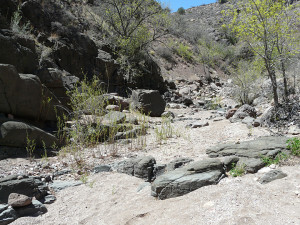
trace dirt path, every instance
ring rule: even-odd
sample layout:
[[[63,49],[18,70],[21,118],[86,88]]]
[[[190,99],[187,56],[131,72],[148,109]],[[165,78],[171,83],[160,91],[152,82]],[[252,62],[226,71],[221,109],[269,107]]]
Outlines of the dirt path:
[[[274,181],[264,186],[256,181],[262,174],[252,174],[237,178],[225,178],[217,185],[207,186],[180,197],[164,200],[158,200],[150,196],[150,187],[140,179],[123,174],[113,173],[103,173],[90,176],[87,184],[67,189],[58,193],[56,202],[48,206],[48,213],[35,218],[20,218],[12,224],[128,224],[237,224],[270,224],[274,225],[291,224],[300,224],[300,165],[282,167],[283,172],[289,174],[286,178]],[[201,128],[189,129],[184,128],[190,121],[176,121],[172,127],[180,133],[179,137],[170,138],[161,145],[157,143],[154,128],[147,139],[147,146],[138,152],[131,152],[125,147],[119,151],[123,156],[127,154],[148,155],[154,156],[158,162],[164,163],[178,157],[190,157],[196,160],[205,157],[205,148],[223,142],[253,139],[259,136],[268,135],[267,131],[261,128],[248,129],[245,124],[238,123],[232,124],[227,120],[215,121],[209,120],[209,126]],[[189,115],[190,111],[175,110],[176,114],[185,113],[185,118],[200,118],[204,120],[210,116],[211,112],[204,111]]]

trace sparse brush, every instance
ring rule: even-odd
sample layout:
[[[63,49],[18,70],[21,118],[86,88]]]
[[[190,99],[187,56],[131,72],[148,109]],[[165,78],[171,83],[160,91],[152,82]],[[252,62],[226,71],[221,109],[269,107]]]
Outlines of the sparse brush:
[[[230,175],[234,177],[243,176],[246,172],[245,167],[246,169],[246,165],[244,164],[238,164],[232,163],[232,168],[229,172]]]

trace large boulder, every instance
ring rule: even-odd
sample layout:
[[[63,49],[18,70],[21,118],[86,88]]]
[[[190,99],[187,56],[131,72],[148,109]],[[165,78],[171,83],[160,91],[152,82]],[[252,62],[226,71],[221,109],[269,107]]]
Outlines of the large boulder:
[[[25,195],[31,197],[33,197],[39,194],[38,183],[36,183],[35,179],[31,177],[32,178],[26,178],[18,179],[18,175],[13,175],[0,179],[0,203],[6,203],[8,202],[8,198],[11,193],[16,193]]]
[[[22,122],[14,121],[6,121],[2,123],[0,123],[0,146],[6,146],[13,147],[24,148],[27,146],[28,140],[36,142],[35,143],[37,148],[41,148],[45,146],[48,147],[52,146],[54,143],[58,145],[59,143],[57,138],[51,134],[44,131],[36,127]]]
[[[255,140],[247,141],[239,143],[231,143],[221,144],[211,147],[206,150],[206,153],[211,157],[233,156],[251,158],[261,158],[261,156],[268,156],[272,157],[282,151],[286,149],[286,145],[287,137],[278,137],[269,136],[265,137],[260,137]]]
[[[166,103],[158,91],[154,90],[137,89],[139,90],[134,90],[132,93],[132,103],[133,107],[137,109],[146,114],[148,114],[151,116],[161,116],[165,109]]]
[[[15,210],[11,207],[8,206],[10,205],[4,204],[0,204],[0,225],[6,225],[11,223],[18,218],[18,216]]]
[[[228,116],[230,118],[230,122],[235,122],[240,121],[247,117],[249,117],[256,118],[257,114],[257,112],[255,108],[249,105],[245,104],[246,105],[241,106],[234,114],[231,118]]]
[[[160,199],[165,199],[174,197],[181,196],[204,186],[210,185],[218,183],[224,174],[223,168],[223,164],[220,160],[216,159],[208,159],[206,160],[198,161],[190,164],[178,169],[166,173],[160,176],[152,183],[151,188],[151,195]]]
[[[6,30],[0,30],[0,44],[1,42],[0,49],[0,61],[1,63],[14,65],[19,73],[35,73],[38,67],[38,58],[37,54],[35,50],[35,41],[29,38],[24,35],[16,35]]]
[[[42,85],[40,80],[37,76],[29,74],[19,74],[14,66],[6,64],[0,64],[0,112],[4,113],[11,114],[17,117],[32,119],[37,120],[47,120],[56,121],[56,113],[54,109],[54,105],[58,105],[60,103],[52,93],[46,88]]]
[[[228,156],[237,157],[238,161],[237,165],[244,167],[247,172],[251,173],[255,173],[260,169],[265,166],[265,162],[262,161],[262,156],[273,158],[279,153],[286,150],[286,145],[287,137],[275,137],[270,136],[266,137],[261,137],[255,140],[238,143],[232,143],[220,144],[209,148],[205,151],[211,158],[217,157],[221,157]]]
[[[127,174],[129,175],[138,177],[144,179],[148,181],[151,181],[154,176],[154,167],[156,163],[156,160],[151,156],[143,156],[137,158],[125,160],[120,162],[116,165],[116,168],[118,172]]]

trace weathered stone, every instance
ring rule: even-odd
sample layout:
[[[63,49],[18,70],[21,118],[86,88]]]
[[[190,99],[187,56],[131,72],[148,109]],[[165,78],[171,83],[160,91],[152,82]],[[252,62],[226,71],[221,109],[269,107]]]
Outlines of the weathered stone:
[[[134,91],[133,90],[131,100],[132,98],[132,106],[137,109],[141,111],[141,112],[151,116],[161,116],[165,109],[166,104],[164,100],[158,91],[154,90],[149,90],[139,89]]]
[[[282,151],[286,149],[286,142],[288,138],[286,137],[277,137],[269,136],[267,137],[262,137],[258,138],[255,140],[251,141],[247,141],[235,144],[233,143],[220,144],[213,147],[206,149],[206,153],[211,157],[232,156],[233,155],[240,157],[255,158],[261,158],[261,156],[263,156],[267,155],[270,151],[277,150]]]
[[[209,125],[208,121],[197,121],[191,124],[191,128],[199,128],[207,126],[209,126]]]
[[[154,166],[156,163],[155,159],[151,156],[142,156],[144,157],[140,157],[132,159],[125,160],[120,162],[116,165],[117,169],[118,172],[123,173],[145,179],[145,180],[150,181],[151,181],[154,176]]]
[[[32,200],[32,198],[25,195],[20,194],[16,193],[11,193],[8,198],[8,204],[13,207],[20,207],[25,206],[31,204]]]
[[[34,200],[33,199],[32,204],[22,207],[15,208],[16,211],[18,216],[20,217],[29,216],[39,215],[43,214],[47,212],[47,208],[40,202],[38,200]]]
[[[256,118],[257,114],[256,110],[255,108],[250,106],[251,105],[244,104],[246,105],[241,106],[234,114],[230,119],[230,122],[236,122],[242,120],[247,117],[249,117]]]
[[[167,163],[166,171],[171,171],[181,167],[188,163],[192,162],[193,160],[194,159],[186,158],[180,158],[173,160],[168,164]]]
[[[256,173],[257,171],[265,166],[265,164],[261,159],[257,158],[240,158],[237,165],[240,166],[244,166],[246,172],[251,173]]]
[[[31,119],[43,121],[46,120],[52,121],[56,121],[56,113],[54,107],[56,105],[60,105],[60,102],[56,98],[47,88],[43,86],[40,80],[37,76],[29,74],[18,74],[15,68],[11,65],[4,64],[0,64],[0,112],[11,114],[18,117]]]
[[[287,176],[288,175],[280,170],[272,170],[268,172],[262,176],[259,180],[259,181],[261,184],[265,184],[275,180],[277,179],[281,179]]]
[[[54,143],[58,145],[59,145],[59,141],[58,140],[55,136],[44,131],[38,128],[28,124],[22,122],[14,121],[7,121],[1,124],[1,120],[0,123],[0,146],[5,146],[25,148],[27,145],[27,141],[28,139],[35,142],[37,148],[38,147],[43,147],[45,143],[46,147],[51,147]]]
[[[113,111],[120,111],[120,107],[117,105],[107,105],[106,108],[106,110]]]
[[[95,166],[93,171],[96,173],[106,172],[110,172],[112,170],[111,166],[107,165],[97,165],[99,166]]]
[[[242,123],[249,125],[252,125],[254,122],[254,118],[248,116],[246,117],[242,120]]]
[[[126,119],[126,114],[121,112],[112,111],[110,112],[104,116],[102,123],[105,125],[117,124],[124,123]]]
[[[81,185],[83,183],[80,181],[64,181],[56,180],[48,186],[56,192],[60,191],[67,188]]]
[[[53,195],[49,195],[45,196],[42,202],[44,204],[51,204],[56,201],[56,197]]]
[[[17,193],[32,197],[38,194],[39,190],[38,189],[38,185],[33,178],[28,178],[18,179],[17,180],[18,176],[10,176],[0,180],[0,203],[6,203],[8,202],[8,198],[11,193]]]
[[[165,199],[180,196],[188,193],[206,185],[217,184],[222,177],[223,173],[223,165],[220,160],[216,159],[209,159],[207,160],[195,162],[181,168],[166,173],[160,176],[152,183],[151,190],[151,195],[160,199]]]
[[[16,212],[13,208],[8,206],[9,205],[4,205],[0,204],[0,225],[5,225],[9,224],[18,218],[18,216]]]
[[[223,159],[222,160],[223,163],[226,169],[226,171],[228,171],[233,168],[233,165],[236,165],[239,160],[239,157],[235,156],[228,156]]]

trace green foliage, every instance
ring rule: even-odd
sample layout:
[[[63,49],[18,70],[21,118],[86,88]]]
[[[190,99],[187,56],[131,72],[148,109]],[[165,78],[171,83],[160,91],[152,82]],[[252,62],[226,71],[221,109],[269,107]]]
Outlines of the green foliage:
[[[277,89],[276,72],[275,74],[276,65],[282,64],[284,69],[285,60],[295,54],[297,51],[293,46],[296,41],[294,35],[296,30],[295,26],[297,21],[293,19],[296,18],[292,13],[290,6],[283,0],[276,1],[270,0],[248,0],[244,1],[239,1],[236,6],[234,6],[225,13],[232,18],[231,23],[226,27],[236,34],[239,39],[246,42],[253,50],[255,54],[262,62],[272,83],[275,107],[278,107],[279,103]]]
[[[245,164],[241,164],[241,165],[233,163],[232,164],[232,168],[229,172],[230,175],[234,177],[242,176],[246,173],[245,166],[246,168]]]
[[[300,138],[294,137],[296,138],[292,138],[288,140],[287,141],[287,149],[289,149],[290,150],[292,155],[299,156],[300,156]]]
[[[237,68],[233,69],[230,71],[233,76],[233,80],[234,84],[238,86],[237,93],[236,92],[235,95],[241,103],[242,104],[251,104],[249,97],[249,93],[253,93],[258,89],[254,85],[256,81],[261,73],[260,68],[256,66],[254,62],[243,61],[239,61]]]
[[[181,8],[178,8],[177,13],[180,15],[184,15],[185,13],[185,9],[183,7],[179,7]]]
[[[22,17],[20,7],[18,7],[17,11],[14,12],[12,18],[11,17],[11,22],[10,26],[13,31],[20,34],[28,34],[30,30],[30,24],[28,21],[27,23],[22,25],[21,23]]]
[[[189,46],[182,43],[175,43],[172,41],[170,41],[169,45],[170,45],[176,54],[181,57],[187,61],[191,62],[194,61],[194,56],[193,52]]]
[[[116,49],[118,53],[131,57],[138,53],[139,51],[147,49],[150,43],[167,34],[167,28],[169,21],[168,11],[162,8],[159,2],[152,0],[104,0],[103,3],[105,7],[104,20],[108,26],[104,28],[108,31],[111,42],[116,45]]]
[[[262,161],[267,165],[265,166],[269,166],[273,164],[279,164],[283,162],[284,161],[290,157],[285,153],[282,152],[278,154],[274,157],[276,158],[272,158],[265,156],[261,156]]]
[[[162,119],[161,126],[156,128],[155,131],[156,136],[156,140],[160,143],[164,140],[165,140],[172,137],[174,133],[174,132],[173,128],[171,124],[171,120],[169,118],[165,118],[163,117]]]
[[[199,58],[198,58],[201,63],[208,65],[211,67],[215,67],[216,65],[220,65],[220,61],[231,60],[234,56],[234,52],[232,47],[230,46],[226,46],[220,43],[210,40],[207,38],[202,38],[198,40],[198,46]]]
[[[28,135],[27,133],[26,140],[26,149],[27,153],[31,160],[32,158],[33,160],[33,155],[36,148],[36,144],[35,140],[30,140],[29,136]]]

